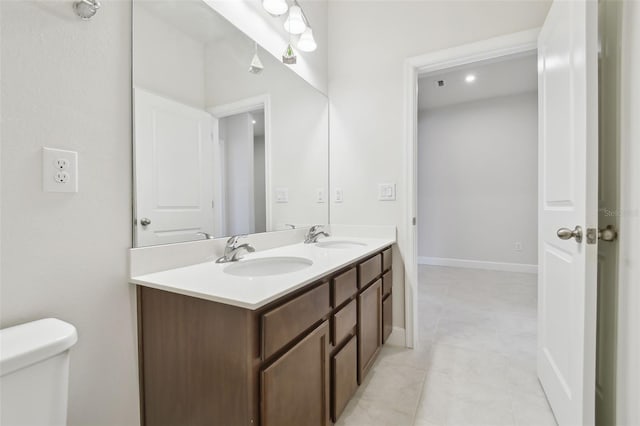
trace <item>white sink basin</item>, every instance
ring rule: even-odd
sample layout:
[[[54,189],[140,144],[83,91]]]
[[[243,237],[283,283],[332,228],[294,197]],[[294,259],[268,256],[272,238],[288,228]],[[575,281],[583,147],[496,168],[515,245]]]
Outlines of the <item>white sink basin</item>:
[[[366,246],[366,244],[360,242],[344,240],[333,240],[329,241],[321,241],[315,244],[317,247],[322,248],[347,249]]]
[[[249,277],[267,276],[284,274],[299,271],[309,267],[314,263],[309,259],[298,257],[269,257],[265,258],[251,259],[232,264],[222,269],[225,273],[236,276]]]

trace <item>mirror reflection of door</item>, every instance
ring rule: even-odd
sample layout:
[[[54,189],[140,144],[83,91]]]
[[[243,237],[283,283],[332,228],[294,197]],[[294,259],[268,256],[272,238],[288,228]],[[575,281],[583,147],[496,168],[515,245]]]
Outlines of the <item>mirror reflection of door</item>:
[[[140,89],[135,89],[134,125],[135,129],[135,164],[136,220],[135,231],[136,245],[143,246],[179,242],[203,238],[198,232],[214,233],[214,222],[217,215],[214,201],[214,176],[216,172],[214,157],[214,130],[217,120],[207,112]]]
[[[222,203],[225,207],[220,236],[262,232],[266,231],[265,155],[264,109],[260,109],[228,116],[220,119],[219,124],[219,136],[224,168],[221,172],[220,180],[222,189]]]

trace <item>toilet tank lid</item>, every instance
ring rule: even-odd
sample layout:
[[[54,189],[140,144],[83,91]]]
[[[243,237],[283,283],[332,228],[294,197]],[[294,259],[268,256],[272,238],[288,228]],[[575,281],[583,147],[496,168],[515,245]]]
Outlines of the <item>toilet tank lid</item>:
[[[77,331],[73,325],[54,318],[46,318],[0,330],[0,377],[61,353],[73,346],[77,341]]]

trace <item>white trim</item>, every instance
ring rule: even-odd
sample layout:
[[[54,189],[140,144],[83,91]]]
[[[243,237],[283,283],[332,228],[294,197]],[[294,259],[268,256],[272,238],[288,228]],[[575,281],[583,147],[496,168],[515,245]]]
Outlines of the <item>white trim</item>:
[[[266,209],[265,213],[266,219],[266,231],[272,231],[276,230],[275,226],[272,222],[272,200],[271,177],[272,158],[271,133],[271,103],[269,94],[255,96],[226,104],[206,108],[208,112],[218,119],[241,113],[248,112],[260,108],[264,108],[264,128],[265,158],[265,199]]]
[[[621,75],[620,136],[620,200],[619,271],[617,360],[616,391],[616,423],[622,425],[640,425],[640,362],[640,292],[640,242],[637,237],[640,231],[640,127],[637,117],[640,113],[640,84],[637,78],[640,67],[640,2],[624,2],[622,13]]]
[[[487,270],[511,272],[530,273],[534,274],[538,272],[538,266],[534,264],[524,264],[503,262],[483,261],[451,258],[429,257],[420,256],[418,259],[418,264],[425,265],[440,266]]]
[[[386,345],[395,346],[406,347],[406,334],[404,328],[394,326],[392,332],[385,343]]]
[[[404,146],[405,154],[404,168],[406,172],[404,177],[407,193],[404,219],[401,224],[406,240],[399,247],[404,259],[405,274],[405,312],[406,342],[408,347],[413,347],[417,339],[418,310],[417,305],[417,231],[412,221],[417,211],[417,80],[420,73],[431,72],[465,64],[533,51],[537,49],[537,39],[540,29],[538,28],[493,38],[413,57],[407,58],[404,65]]]

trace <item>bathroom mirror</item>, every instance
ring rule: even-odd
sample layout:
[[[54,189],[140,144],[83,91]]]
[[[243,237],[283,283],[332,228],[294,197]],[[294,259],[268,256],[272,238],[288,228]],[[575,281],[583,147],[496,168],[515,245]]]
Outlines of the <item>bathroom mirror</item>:
[[[297,226],[328,222],[328,102],[326,96],[311,86],[278,58],[274,57],[201,0],[133,0],[133,21],[134,233],[134,246],[138,247],[241,234],[281,230]]]

